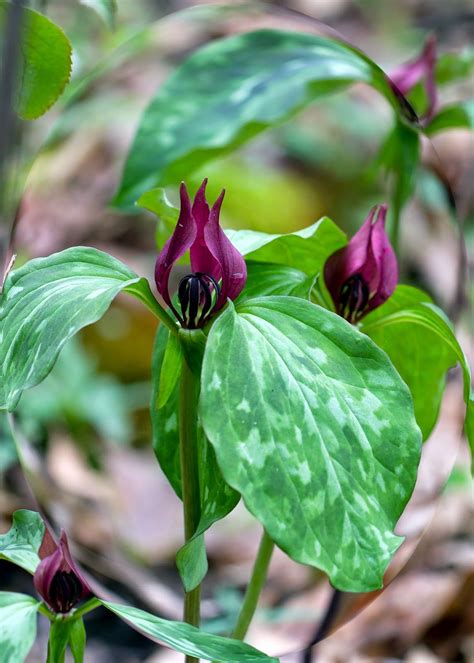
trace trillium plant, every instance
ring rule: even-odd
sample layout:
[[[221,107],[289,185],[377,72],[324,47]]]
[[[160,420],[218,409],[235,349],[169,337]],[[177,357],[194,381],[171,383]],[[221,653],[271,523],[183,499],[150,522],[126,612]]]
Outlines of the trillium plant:
[[[112,256],[90,247],[75,247],[13,267],[6,276],[0,301],[0,406],[13,413],[23,392],[47,378],[64,344],[82,328],[101,319],[119,292],[135,297],[156,317],[157,331],[153,352],[150,409],[155,457],[181,502],[184,516],[183,544],[176,556],[184,597],[183,621],[169,621],[131,606],[110,602],[74,559],[65,532],[58,538],[37,512],[17,511],[10,531],[0,537],[0,556],[33,574],[31,596],[0,591],[0,645],[4,663],[22,663],[35,640],[37,612],[51,620],[47,663],[63,662],[68,647],[76,663],[82,663],[86,638],[83,616],[94,609],[109,609],[146,636],[180,651],[188,662],[203,660],[239,663],[277,660],[245,643],[275,545],[295,561],[324,572],[335,591],[367,592],[384,587],[384,573],[403,540],[395,527],[414,490],[422,446],[437,421],[447,371],[458,362],[462,369],[467,410],[466,433],[473,438],[469,367],[446,316],[422,290],[400,283],[396,252],[400,212],[411,194],[421,135],[450,121],[436,113],[434,40],[429,40],[421,56],[396,71],[392,79],[361,52],[334,38],[263,29],[217,41],[191,55],[163,85],[142,118],[114,204],[124,210],[136,204],[157,214],[160,246],[156,257],[154,285]],[[388,196],[359,219],[359,228],[349,240],[336,222],[326,217],[294,233],[282,234],[223,229],[224,192],[208,202],[205,179],[191,200],[191,174],[217,155],[230,150],[327,93],[358,81],[374,86],[392,106],[396,123],[382,150],[381,166],[394,176]],[[233,632],[212,635],[200,625],[200,588],[208,570],[204,533],[241,502],[261,526],[262,538]],[[429,107],[419,114],[404,96],[426,79]],[[179,191],[179,209],[170,204],[163,186]],[[409,162],[393,159],[412,150]],[[305,66],[292,66],[296,53]],[[42,29],[31,20],[28,29]]]

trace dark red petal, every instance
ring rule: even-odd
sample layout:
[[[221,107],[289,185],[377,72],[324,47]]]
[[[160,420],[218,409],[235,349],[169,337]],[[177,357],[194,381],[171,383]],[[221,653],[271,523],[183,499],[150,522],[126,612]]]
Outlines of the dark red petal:
[[[387,300],[393,293],[398,282],[398,265],[396,255],[391,245],[388,237],[385,231],[384,225],[385,215],[379,217],[373,227],[372,238],[372,242],[373,251],[376,256],[379,267],[378,287],[373,297],[369,300],[368,311],[375,309]]]
[[[175,262],[190,248],[196,237],[197,231],[196,224],[193,218],[190,201],[185,184],[181,183],[180,189],[181,209],[177,224],[172,236],[165,244],[156,261],[155,270],[155,280],[158,291],[168,305],[172,307],[171,299],[169,294],[168,283],[171,270]]]
[[[244,287],[247,277],[247,273],[245,261],[243,257],[227,237],[220,226],[219,221],[220,210],[225,193],[224,189],[211,209],[208,222],[205,227],[204,232],[205,243],[212,255],[215,259],[219,266],[221,274],[221,290],[215,308],[216,312],[224,305],[228,299],[234,300],[240,293]],[[209,274],[215,278],[214,274]]]
[[[197,229],[196,238],[190,249],[190,256],[191,268],[193,273],[201,273],[210,275],[218,282],[222,276],[219,262],[214,257],[207,246],[204,234],[204,230],[209,220],[210,210],[205,196],[205,192],[208,181],[206,177],[197,192],[193,203],[192,212]]]
[[[53,536],[46,525],[42,543],[40,547],[38,552],[38,556],[43,559],[51,555],[57,550],[58,546]]]
[[[62,559],[61,552],[58,547],[53,554],[43,559],[38,566],[35,572],[33,580],[35,588],[38,593],[45,602],[49,604],[49,592],[52,581],[56,573],[60,568]]]
[[[326,262],[324,270],[324,276],[326,285],[337,308],[339,304],[340,293],[344,284],[350,277],[360,273],[368,258],[372,223],[376,208],[372,209],[363,225],[351,239],[347,246],[343,247],[334,253]]]
[[[371,217],[370,234],[366,260],[360,271],[361,275],[368,287],[369,291],[369,297],[373,297],[379,289],[381,281],[382,269],[382,261],[385,245],[389,243],[388,237],[385,232],[385,222],[387,211],[387,205],[383,204],[374,207],[371,211]]]
[[[81,583],[83,587],[83,593],[89,593],[90,589],[87,582],[78,568],[70,552],[66,533],[62,529],[60,538],[59,547],[61,554],[61,563],[60,570],[74,573]]]
[[[423,49],[419,56],[408,62],[403,64],[390,73],[390,80],[398,89],[403,95],[407,95],[420,81],[424,80],[425,88],[428,98],[428,107],[424,115],[425,119],[431,117],[435,109],[437,102],[437,91],[435,77],[435,72],[437,55],[436,50],[436,36],[430,35],[427,39]]]

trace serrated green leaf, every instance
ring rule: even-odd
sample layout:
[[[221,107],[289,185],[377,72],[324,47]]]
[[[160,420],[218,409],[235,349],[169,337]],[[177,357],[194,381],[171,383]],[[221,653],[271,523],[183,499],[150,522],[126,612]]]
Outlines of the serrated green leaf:
[[[471,384],[471,374],[469,364],[445,314],[429,300],[427,296],[412,288],[399,287],[403,298],[398,301],[396,294],[383,306],[364,320],[362,330],[372,338],[385,350],[408,385],[413,395],[417,417],[426,440],[437,420],[447,371],[458,362],[463,372],[466,409],[465,430],[474,460],[474,390]]]
[[[201,416],[204,429],[216,452],[218,463],[228,483],[241,493],[248,509],[259,519],[272,539],[294,560],[325,570],[334,586],[344,591],[367,591],[381,587],[384,570],[402,540],[392,531],[413,490],[420,455],[421,437],[415,420],[410,392],[385,354],[368,338],[337,315],[301,299],[290,297],[265,297],[243,302],[235,309],[230,305],[211,327],[204,359],[201,386]]]
[[[40,561],[38,554],[43,538],[45,530],[45,525],[39,513],[27,510],[17,510],[13,515],[13,520],[11,529],[0,537],[0,559],[4,559],[13,563],[19,566],[33,575]]]
[[[245,230],[226,230],[226,234],[242,255],[249,261],[271,263],[294,268],[312,276],[322,269],[327,258],[338,249],[347,243],[346,236],[331,219],[324,217],[312,225],[297,231],[285,234],[271,234],[259,231]]]
[[[67,340],[85,326],[100,319],[118,293],[125,290],[139,298],[152,309],[158,306],[145,279],[141,279],[125,265],[107,254],[91,248],[75,247],[47,257],[33,260],[8,274],[0,300],[0,373],[3,385],[3,399],[0,408],[14,409],[23,391],[41,382],[51,370],[61,349]]]
[[[399,112],[403,112],[382,70],[365,55],[344,43],[329,38],[306,33],[274,30],[262,30],[241,34],[213,42],[194,52],[170,77],[161,87],[143,116],[126,163],[122,183],[113,203],[123,208],[131,207],[146,189],[178,181],[212,158],[227,153],[269,127],[280,124],[321,96],[346,88],[354,82],[365,82],[378,89]]]
[[[216,521],[226,516],[236,505],[240,496],[225,483],[216,461],[214,452],[200,429],[198,436],[199,450],[199,478],[201,497],[201,520],[192,540],[179,551],[177,559],[178,568],[182,576],[183,583],[188,591],[197,586],[207,572],[207,559],[205,553],[202,534]],[[153,350],[151,412],[154,451],[162,469],[176,493],[181,499],[181,478],[179,440],[178,402],[179,383],[176,382],[173,390],[161,408],[157,409],[157,399],[161,386],[163,360],[169,336],[168,330],[161,325],[157,333]]]
[[[0,650],[2,663],[23,663],[27,656],[35,640],[36,632],[37,613],[40,603],[30,596],[11,592],[0,592]]]
[[[115,26],[117,10],[117,5],[116,0],[80,0],[81,4],[89,7],[95,11],[101,18],[110,30],[114,30]]]
[[[247,644],[234,639],[226,638],[210,634],[184,623],[165,620],[137,608],[102,601],[103,605],[124,620],[134,625],[138,630],[154,639],[156,638],[176,651],[209,661],[217,660],[223,663],[278,663],[278,659],[270,657]]]
[[[425,133],[429,136],[431,136],[442,131],[461,128],[474,129],[474,98],[461,103],[446,106],[439,111],[432,119],[425,129]]]
[[[20,70],[18,74],[19,85],[16,102],[18,112],[23,119],[32,120],[42,115],[52,106],[63,91],[70,77],[72,48],[69,41],[61,29],[46,17],[33,10],[24,8],[22,14],[22,38],[20,58]],[[10,5],[6,2],[0,2],[0,31],[4,28]]]

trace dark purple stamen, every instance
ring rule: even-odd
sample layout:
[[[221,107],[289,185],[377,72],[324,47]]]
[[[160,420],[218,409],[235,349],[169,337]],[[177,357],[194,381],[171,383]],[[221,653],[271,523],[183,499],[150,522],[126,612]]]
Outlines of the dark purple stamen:
[[[185,276],[180,282],[178,288],[178,297],[181,309],[183,326],[188,329],[194,329],[202,327],[206,323],[213,311],[220,293],[220,287],[213,277],[205,273],[198,272]]]
[[[81,582],[74,572],[57,571],[52,580],[49,591],[48,602],[52,609],[57,613],[67,613],[81,600],[83,593],[83,586]]]
[[[344,282],[340,291],[339,306],[339,314],[352,323],[356,322],[361,318],[365,311],[369,298],[369,289],[368,285],[360,274],[354,274]]]

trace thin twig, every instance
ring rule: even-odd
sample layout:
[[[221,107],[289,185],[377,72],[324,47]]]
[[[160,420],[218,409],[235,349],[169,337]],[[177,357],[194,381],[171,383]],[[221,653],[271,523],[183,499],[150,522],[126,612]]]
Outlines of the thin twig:
[[[337,615],[341,599],[343,594],[340,590],[332,589],[331,597],[326,609],[326,611],[311,640],[302,654],[301,663],[312,663],[313,659],[312,648],[324,639],[329,632],[334,621]]]

